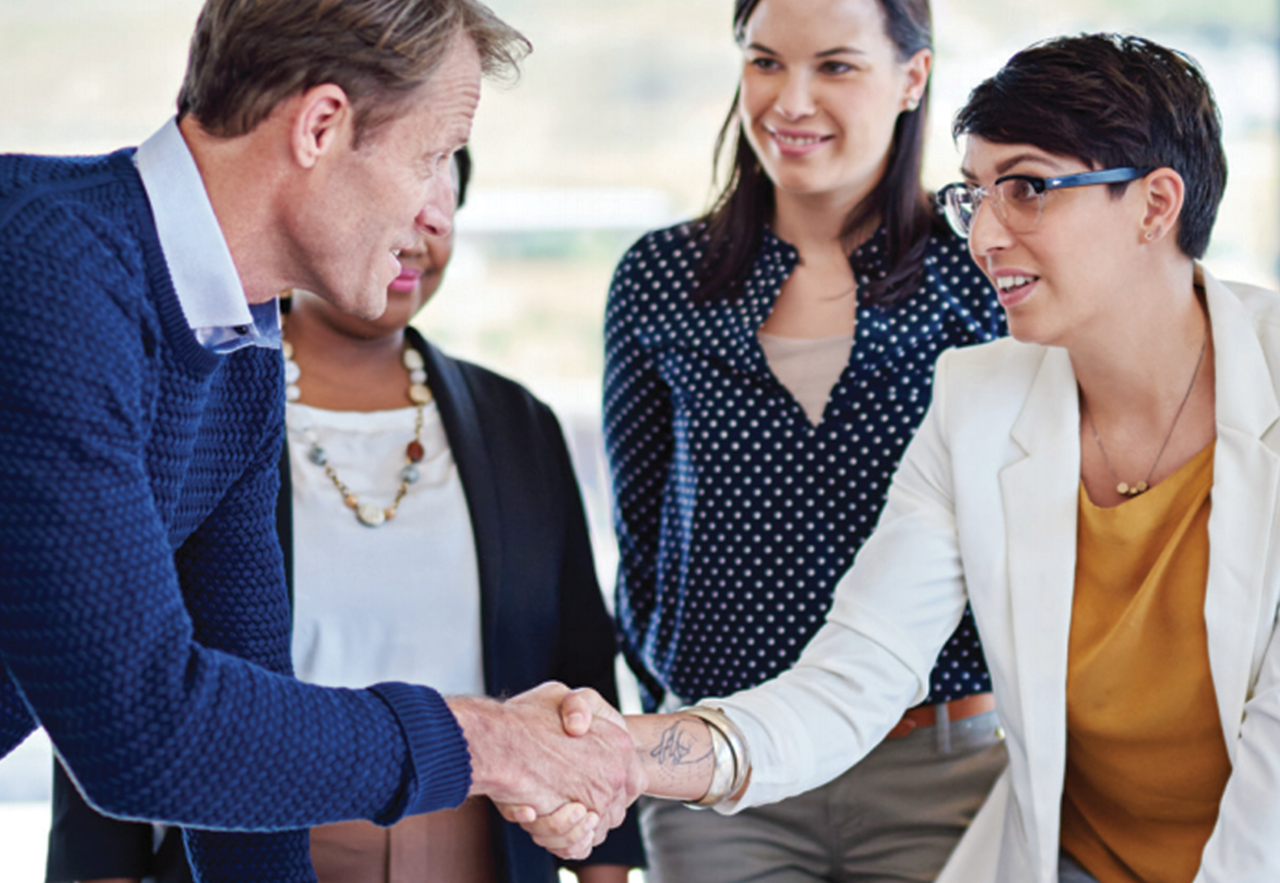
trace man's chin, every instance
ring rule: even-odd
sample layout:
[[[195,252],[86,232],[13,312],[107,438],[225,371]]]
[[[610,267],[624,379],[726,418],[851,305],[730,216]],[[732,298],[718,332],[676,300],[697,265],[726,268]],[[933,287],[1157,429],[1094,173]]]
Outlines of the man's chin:
[[[377,320],[385,313],[387,306],[387,300],[384,288],[376,295],[360,300],[347,311],[359,318],[369,321]]]
[[[353,296],[348,293],[321,295],[326,300],[338,309],[363,320],[375,320],[381,317],[387,308],[387,296],[385,287],[367,291],[359,295]]]

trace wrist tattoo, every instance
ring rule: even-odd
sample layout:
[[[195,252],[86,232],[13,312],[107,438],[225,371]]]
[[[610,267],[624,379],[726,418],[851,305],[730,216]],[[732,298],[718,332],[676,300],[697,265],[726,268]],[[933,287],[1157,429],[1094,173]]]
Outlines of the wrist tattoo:
[[[658,745],[648,754],[661,766],[676,766],[697,764],[713,756],[713,752],[710,746],[701,754],[696,757],[691,757],[696,747],[696,731],[702,728],[701,724],[691,724],[686,721],[677,721],[661,733]]]

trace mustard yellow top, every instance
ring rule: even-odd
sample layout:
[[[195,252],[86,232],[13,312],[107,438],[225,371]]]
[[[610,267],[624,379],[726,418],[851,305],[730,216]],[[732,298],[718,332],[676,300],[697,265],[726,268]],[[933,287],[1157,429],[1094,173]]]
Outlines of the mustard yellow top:
[[[1061,822],[1061,846],[1102,883],[1190,883],[1197,872],[1204,847],[1212,831],[1230,769],[1210,671],[1204,610],[1209,550],[1208,531],[1214,443],[1148,492],[1111,508],[1096,508],[1081,485],[1079,495],[1078,548],[1068,661],[1067,700],[1068,749]]]

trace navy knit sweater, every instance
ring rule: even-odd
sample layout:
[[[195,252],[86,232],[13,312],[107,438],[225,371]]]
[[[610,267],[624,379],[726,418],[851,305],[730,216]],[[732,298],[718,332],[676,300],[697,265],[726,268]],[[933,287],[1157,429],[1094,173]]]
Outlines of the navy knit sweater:
[[[252,347],[223,358],[198,346],[177,301],[130,150],[93,158],[0,157],[0,309],[5,337],[0,353],[0,757],[42,724],[89,800],[108,814],[246,834],[188,833],[187,844],[200,880],[312,881],[305,826],[358,817],[388,824],[405,815],[459,804],[468,792],[471,768],[464,738],[438,693],[423,687],[388,683],[369,690],[326,689],[299,683],[290,674],[287,603],[273,519],[283,418],[280,354]]]

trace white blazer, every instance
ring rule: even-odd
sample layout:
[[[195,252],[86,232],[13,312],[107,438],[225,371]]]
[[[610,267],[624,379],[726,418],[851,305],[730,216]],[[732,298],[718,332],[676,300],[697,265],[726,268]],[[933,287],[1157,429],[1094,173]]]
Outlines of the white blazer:
[[[1056,883],[1062,788],[1065,767],[1067,655],[1074,581],[1080,456],[1077,386],[1066,350],[1006,340],[944,353],[936,368],[933,402],[892,483],[880,524],[838,587],[828,620],[792,669],[770,682],[718,702],[740,726],[752,753],[752,785],[730,811],[795,795],[832,779],[874,747],[908,707],[927,695],[929,669],[970,602],[990,666],[1000,720],[1007,734],[1010,764],[938,883]],[[1225,285],[1197,267],[1204,282],[1215,347],[1217,440],[1209,531],[1210,553],[1205,608],[1210,662],[1223,732],[1233,770],[1195,883],[1275,883],[1280,880],[1280,643],[1276,627],[1280,589],[1280,442],[1280,295],[1253,286]]]

